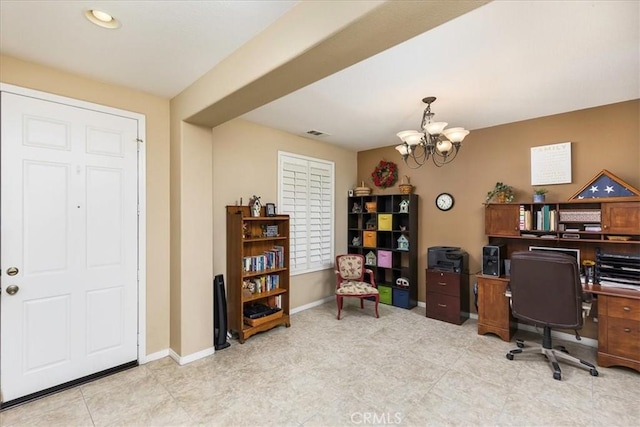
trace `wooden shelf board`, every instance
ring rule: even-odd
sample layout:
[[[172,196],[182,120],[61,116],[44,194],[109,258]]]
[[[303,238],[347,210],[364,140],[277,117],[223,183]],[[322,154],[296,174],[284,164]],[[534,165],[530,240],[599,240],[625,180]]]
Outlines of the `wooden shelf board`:
[[[242,300],[244,304],[245,303],[265,298],[279,295],[284,294],[288,291],[287,290],[282,288],[277,288],[264,292],[256,293],[251,295],[250,297],[245,297],[244,294]]]

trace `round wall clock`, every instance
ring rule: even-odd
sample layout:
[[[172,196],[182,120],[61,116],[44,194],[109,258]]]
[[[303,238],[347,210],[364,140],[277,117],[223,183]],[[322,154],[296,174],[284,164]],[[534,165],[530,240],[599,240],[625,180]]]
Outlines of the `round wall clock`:
[[[439,209],[443,211],[447,211],[451,209],[453,207],[454,203],[454,199],[452,195],[448,193],[442,193],[437,196],[435,201],[436,205]]]

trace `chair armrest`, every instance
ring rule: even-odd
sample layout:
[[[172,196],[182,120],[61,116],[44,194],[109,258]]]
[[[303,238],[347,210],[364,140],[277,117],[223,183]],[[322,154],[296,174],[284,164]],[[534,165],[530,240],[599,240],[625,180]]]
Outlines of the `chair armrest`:
[[[372,287],[377,288],[377,286],[375,282],[374,274],[373,270],[369,269],[365,269],[365,273],[368,273],[370,277],[370,283]]]

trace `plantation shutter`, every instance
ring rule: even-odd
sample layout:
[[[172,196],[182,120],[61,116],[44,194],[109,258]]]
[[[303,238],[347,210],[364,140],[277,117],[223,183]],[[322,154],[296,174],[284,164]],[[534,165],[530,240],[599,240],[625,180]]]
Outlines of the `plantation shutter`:
[[[333,203],[334,163],[287,153],[279,152],[279,213],[290,214],[290,264],[292,273],[298,273],[312,271],[331,267],[333,262]]]

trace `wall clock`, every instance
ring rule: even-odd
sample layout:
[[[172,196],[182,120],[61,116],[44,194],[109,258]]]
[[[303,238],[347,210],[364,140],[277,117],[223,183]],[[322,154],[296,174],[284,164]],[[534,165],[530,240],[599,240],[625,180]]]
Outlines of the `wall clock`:
[[[437,196],[435,201],[436,205],[439,209],[443,211],[447,211],[451,209],[453,207],[454,203],[454,199],[452,195],[448,193],[442,193]]]

